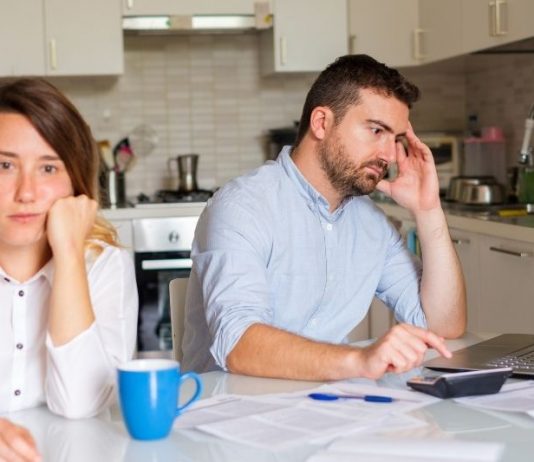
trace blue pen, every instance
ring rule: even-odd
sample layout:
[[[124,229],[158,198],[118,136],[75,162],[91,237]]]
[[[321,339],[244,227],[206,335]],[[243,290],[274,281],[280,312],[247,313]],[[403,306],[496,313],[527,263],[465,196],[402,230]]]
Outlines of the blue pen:
[[[395,400],[391,397],[387,396],[373,395],[346,395],[330,393],[309,393],[308,397],[315,400],[328,401],[332,401],[340,399],[359,399],[367,402],[382,403],[390,403]]]

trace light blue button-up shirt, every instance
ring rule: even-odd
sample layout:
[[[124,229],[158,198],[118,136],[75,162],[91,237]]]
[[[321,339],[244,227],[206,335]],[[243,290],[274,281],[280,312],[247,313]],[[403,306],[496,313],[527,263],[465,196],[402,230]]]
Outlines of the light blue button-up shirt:
[[[275,162],[268,162],[257,169],[228,183],[209,201],[198,222],[192,249],[193,268],[189,280],[183,348],[184,353],[183,368],[201,372],[226,367],[226,358],[247,328],[255,323],[265,323],[311,339],[335,343],[343,342],[350,331],[363,320],[375,295],[393,310],[397,320],[423,327],[427,324],[419,297],[421,263],[407,250],[400,235],[379,208],[367,196],[348,198],[331,214],[326,200],[309,184],[292,161],[289,147],[285,147]]]

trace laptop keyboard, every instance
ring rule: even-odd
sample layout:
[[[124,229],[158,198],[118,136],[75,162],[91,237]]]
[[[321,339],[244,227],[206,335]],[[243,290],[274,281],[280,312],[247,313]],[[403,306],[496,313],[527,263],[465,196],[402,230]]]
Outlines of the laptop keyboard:
[[[530,372],[534,372],[534,350],[530,350],[525,352],[521,354],[518,352],[504,356],[488,362],[487,364],[491,366],[504,367],[511,367],[514,369],[518,369]]]

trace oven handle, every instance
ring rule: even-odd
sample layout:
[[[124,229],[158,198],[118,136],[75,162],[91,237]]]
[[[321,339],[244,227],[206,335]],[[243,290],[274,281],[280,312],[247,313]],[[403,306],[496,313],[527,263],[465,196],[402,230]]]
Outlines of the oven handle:
[[[172,259],[150,260],[144,260],[140,263],[143,270],[155,270],[178,269],[191,269],[192,265],[192,259],[184,258],[179,259]]]

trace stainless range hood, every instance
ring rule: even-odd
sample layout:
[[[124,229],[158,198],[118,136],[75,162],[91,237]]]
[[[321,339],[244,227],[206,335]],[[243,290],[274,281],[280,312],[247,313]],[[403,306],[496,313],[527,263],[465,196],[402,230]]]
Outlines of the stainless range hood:
[[[264,18],[259,22],[257,15],[170,15],[168,16],[133,16],[123,17],[123,30],[129,32],[133,32],[141,34],[155,34],[204,32],[208,33],[237,32],[243,32],[269,28],[272,24],[272,20],[266,22]]]

